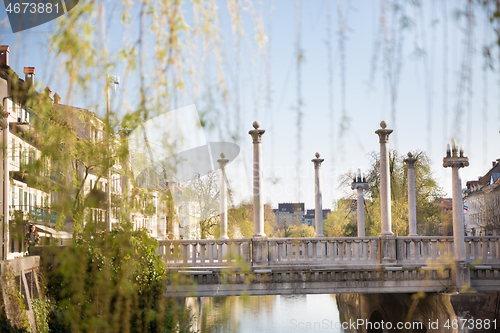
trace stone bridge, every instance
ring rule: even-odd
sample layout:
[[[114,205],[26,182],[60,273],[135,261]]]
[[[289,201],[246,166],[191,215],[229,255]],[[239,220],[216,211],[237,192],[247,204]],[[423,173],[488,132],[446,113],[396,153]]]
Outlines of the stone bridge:
[[[378,237],[331,238],[326,237],[304,238],[268,238],[264,240],[246,239],[202,240],[175,240],[161,241],[159,249],[170,275],[167,291],[168,296],[226,296],[246,294],[251,295],[371,293],[397,293],[471,291],[500,291],[500,237],[464,237],[466,260],[458,262],[453,259],[454,237],[432,237],[416,236],[386,238]]]

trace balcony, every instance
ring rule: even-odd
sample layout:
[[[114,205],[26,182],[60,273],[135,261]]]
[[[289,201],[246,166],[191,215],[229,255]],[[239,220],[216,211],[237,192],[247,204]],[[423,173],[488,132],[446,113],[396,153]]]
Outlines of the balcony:
[[[36,206],[22,205],[10,205],[10,213],[11,219],[18,219],[22,221],[30,221],[36,224],[51,225],[55,225],[59,215],[55,212],[48,208],[44,208]]]

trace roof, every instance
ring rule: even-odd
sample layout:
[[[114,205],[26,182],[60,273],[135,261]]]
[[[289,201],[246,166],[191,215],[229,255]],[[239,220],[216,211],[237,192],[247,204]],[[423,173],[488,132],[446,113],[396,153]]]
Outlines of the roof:
[[[304,203],[279,203],[278,206],[279,211],[282,212],[294,213],[297,211],[304,211]]]

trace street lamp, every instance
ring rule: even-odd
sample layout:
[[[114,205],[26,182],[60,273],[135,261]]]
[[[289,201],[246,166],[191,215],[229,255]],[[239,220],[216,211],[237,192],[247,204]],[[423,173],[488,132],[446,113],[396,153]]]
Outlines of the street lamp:
[[[113,86],[113,89],[116,93],[117,86],[120,80],[119,76],[115,76],[111,77],[106,74],[106,101],[107,105],[106,120],[106,129],[108,141],[108,158],[112,157],[111,156],[110,145],[111,132],[110,115],[110,105],[109,90],[109,86],[112,82]],[[111,165],[108,170],[107,183],[108,181],[107,192],[107,199],[108,221],[108,230],[111,231],[112,227],[112,223],[111,200],[111,179],[112,181],[111,172]]]

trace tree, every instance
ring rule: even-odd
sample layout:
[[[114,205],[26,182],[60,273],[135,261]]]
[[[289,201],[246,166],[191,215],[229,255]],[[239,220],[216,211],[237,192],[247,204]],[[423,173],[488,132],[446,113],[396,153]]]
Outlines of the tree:
[[[253,206],[250,202],[243,202],[239,205],[229,210],[228,215],[228,233],[230,238],[251,238],[254,233]],[[264,231],[267,237],[274,237],[276,234],[276,218],[269,202],[264,205]]]
[[[442,197],[442,191],[432,173],[431,168],[431,162],[423,151],[416,151],[413,155],[418,157],[415,167],[416,201],[417,217],[417,233],[427,235],[436,234],[436,224],[442,224],[442,218],[436,200]],[[399,155],[394,149],[389,152],[389,166],[391,186],[391,194],[392,232],[397,236],[408,235],[408,207],[407,168],[404,160],[406,156]],[[366,174],[366,179],[369,184],[369,188],[365,193],[365,235],[374,237],[380,233],[380,163],[379,154],[371,152],[372,163]],[[354,192],[336,203],[336,208],[330,215],[326,222],[328,235],[342,236],[357,235],[356,216],[353,208],[349,209],[347,202],[355,202]],[[353,171],[340,176],[340,187],[344,190],[350,188],[353,177]]]

